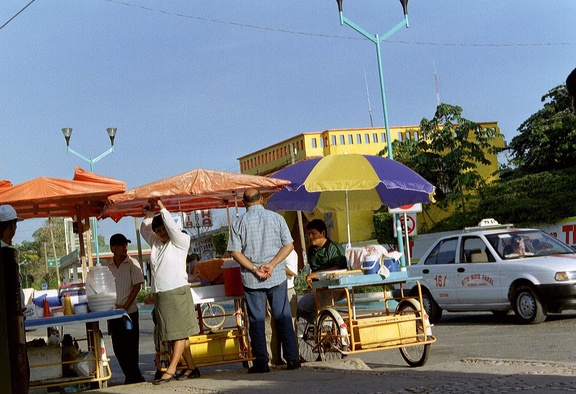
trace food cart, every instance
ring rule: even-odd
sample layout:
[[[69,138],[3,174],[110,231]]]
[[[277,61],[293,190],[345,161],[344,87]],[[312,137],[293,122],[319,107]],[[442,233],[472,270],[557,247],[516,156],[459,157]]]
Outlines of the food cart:
[[[98,322],[125,317],[130,318],[124,309],[117,309],[108,311],[50,317],[27,319],[24,324],[27,331],[43,328],[57,327],[80,323],[85,323],[86,333],[86,338],[76,338],[77,341],[86,341],[89,356],[80,360],[62,361],[60,346],[49,346],[45,348],[55,348],[55,352],[49,357],[44,356],[36,360],[30,360],[31,376],[38,375],[39,379],[30,381],[30,389],[54,387],[83,384],[89,384],[93,388],[102,388],[107,387],[107,382],[112,375],[109,363],[110,359],[106,357],[105,350],[100,329]],[[62,375],[62,366],[80,362],[88,363],[91,367],[85,376],[70,377]],[[32,373],[36,370],[44,370],[48,373]]]
[[[430,349],[430,345],[436,341],[422,303],[422,295],[418,278],[408,277],[407,272],[392,272],[388,278],[384,279],[378,274],[363,275],[350,271],[330,273],[325,279],[311,283],[315,293],[318,316],[313,326],[304,321],[299,321],[298,337],[301,356],[308,361],[340,358],[347,355],[380,350],[399,349],[404,360],[412,367],[422,366],[426,363]],[[365,298],[360,295],[362,288],[379,287],[378,298]],[[417,282],[417,292],[410,294],[404,290],[404,285],[409,282]]]
[[[246,368],[248,362],[253,360],[248,334],[248,319],[246,302],[243,294],[237,293],[233,295],[226,289],[225,284],[218,285],[190,287],[198,316],[200,330],[199,334],[190,337],[190,345],[193,358],[198,367],[235,363],[240,362]],[[201,305],[209,303],[229,304],[233,305],[231,312],[224,312],[225,322],[218,330],[210,329],[203,323]],[[156,378],[162,375],[169,363],[171,352],[170,346],[161,341],[155,332],[156,355],[155,360],[157,369]],[[186,363],[182,360],[177,369],[187,369]]]

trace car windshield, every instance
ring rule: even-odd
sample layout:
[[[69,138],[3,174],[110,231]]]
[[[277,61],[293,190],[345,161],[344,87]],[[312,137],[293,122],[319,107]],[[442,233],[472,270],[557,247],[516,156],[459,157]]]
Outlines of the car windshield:
[[[508,231],[494,234],[486,235],[487,239],[502,259],[515,259],[525,257],[539,256],[546,255],[576,253],[573,249],[558,240],[554,237],[540,230],[525,230],[521,231]]]

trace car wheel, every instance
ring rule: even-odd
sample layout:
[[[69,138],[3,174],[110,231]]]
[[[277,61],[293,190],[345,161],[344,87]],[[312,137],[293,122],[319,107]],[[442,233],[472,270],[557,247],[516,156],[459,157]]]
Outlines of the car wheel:
[[[433,298],[429,291],[422,287],[422,303],[427,314],[428,314],[429,322],[433,324],[438,322],[441,318],[442,314],[442,310]],[[411,295],[413,296],[417,296],[417,288],[412,290]]]
[[[547,313],[538,296],[531,286],[520,286],[514,293],[514,311],[519,322],[523,324],[538,324],[543,322],[546,318]]]

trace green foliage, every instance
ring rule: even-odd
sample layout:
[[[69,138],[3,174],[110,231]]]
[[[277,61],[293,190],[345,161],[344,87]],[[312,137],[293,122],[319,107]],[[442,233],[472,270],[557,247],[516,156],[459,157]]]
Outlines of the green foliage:
[[[537,173],[499,181],[481,191],[477,211],[485,217],[492,217],[502,223],[513,223],[517,225],[533,225],[543,223],[554,223],[566,217],[576,216],[576,204],[569,203],[573,198],[576,192],[576,184],[574,180],[576,176],[576,167],[571,169]]]
[[[387,207],[383,207],[374,214],[373,218],[374,232],[371,236],[372,239],[377,239],[378,244],[385,244],[392,245],[396,243],[396,239],[393,230],[392,219],[393,221],[393,215],[389,213]]]
[[[32,286],[36,289],[40,289],[40,283],[48,283],[50,288],[57,288],[56,268],[47,268],[46,263],[46,257],[53,258],[54,256],[52,241],[52,235],[54,239],[54,247],[56,251],[56,255],[60,257],[66,254],[65,244],[64,223],[64,218],[53,218],[50,220],[46,220],[43,226],[37,229],[33,234],[34,241],[24,241],[20,244],[14,247],[19,250],[21,264],[20,269],[21,274],[26,275],[31,275],[34,279]]]
[[[153,294],[152,293],[149,288],[145,290],[143,289],[141,290],[140,290],[137,296],[137,303],[143,303],[145,298],[149,295]]]
[[[214,246],[216,253],[218,256],[222,256],[226,251],[229,237],[229,233],[227,231],[223,231],[223,232],[216,233],[212,235],[212,242]]]
[[[574,153],[576,149],[576,118],[571,109],[570,99],[564,85],[559,85],[548,92],[541,100],[544,104],[543,108],[528,118],[518,129],[519,134],[509,143],[512,150],[512,165],[517,169],[516,173],[528,174],[546,171],[552,168],[561,169],[576,167],[576,157]]]
[[[486,153],[497,153],[499,149],[494,146],[494,140],[502,136],[494,129],[483,128],[478,124],[462,117],[462,107],[445,104],[440,104],[437,108],[433,118],[429,120],[424,118],[420,124],[420,137],[418,141],[412,139],[403,141],[394,141],[393,146],[395,159],[412,169],[436,186],[436,199],[441,207],[454,206],[460,211],[466,212],[470,203],[474,198],[476,190],[485,184],[484,178],[477,171],[478,165],[489,165],[490,161],[486,157]]]

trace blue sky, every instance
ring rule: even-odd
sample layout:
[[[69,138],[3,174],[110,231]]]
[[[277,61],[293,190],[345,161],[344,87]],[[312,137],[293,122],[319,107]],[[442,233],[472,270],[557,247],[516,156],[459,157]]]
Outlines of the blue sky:
[[[37,0],[0,30],[0,133],[1,143],[0,177],[16,184],[41,176],[72,178],[74,165],[89,169],[88,164],[67,153],[61,128],[72,127],[71,148],[92,159],[110,147],[105,128],[118,127],[115,152],[95,164],[95,172],[125,181],[129,188],[197,168],[239,172],[237,157],[303,132],[370,126],[366,82],[375,125],[383,126],[375,46],[348,27],[340,26],[336,1],[294,1],[149,0]],[[560,83],[576,65],[576,1],[410,0],[409,7],[410,28],[400,30],[381,46],[390,125],[417,125],[423,117],[432,118],[436,105],[435,68],[438,76],[440,101],[461,106],[465,117],[474,121],[498,121],[507,141],[514,137],[520,124],[541,107],[540,97]],[[344,0],[344,14],[371,33],[383,34],[403,19],[400,1]],[[0,2],[0,27],[30,1],[6,0]],[[116,224],[108,218],[100,223],[100,233],[106,237],[117,231],[133,232],[133,219]],[[32,220],[21,223],[15,242],[30,238],[40,222]]]

